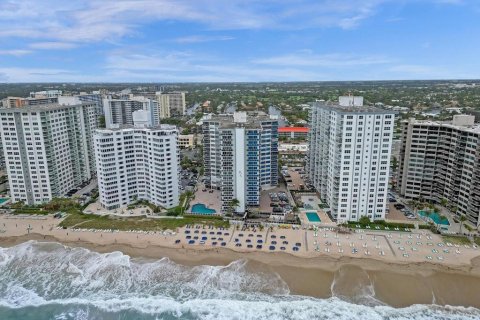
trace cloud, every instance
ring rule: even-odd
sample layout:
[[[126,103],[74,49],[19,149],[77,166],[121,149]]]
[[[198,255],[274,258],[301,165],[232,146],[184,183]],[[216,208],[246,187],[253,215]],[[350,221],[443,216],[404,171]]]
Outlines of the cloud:
[[[13,67],[1,68],[0,66],[0,74],[2,75],[6,82],[33,82],[56,81],[53,79],[59,79],[60,76],[65,79],[67,75],[75,76],[75,73],[68,70],[62,69],[35,68],[23,68]]]
[[[315,80],[324,79],[321,73],[290,67],[263,67],[253,66],[247,63],[234,63],[226,61],[222,61],[215,57],[194,55],[187,52],[178,52],[147,54],[132,54],[120,52],[113,52],[107,60],[106,75],[113,78],[122,79],[129,79],[137,81],[152,81],[185,82],[208,81],[217,82],[222,81],[226,82],[237,81],[270,81],[273,79],[277,81],[291,81],[300,79],[309,80]]]
[[[193,35],[191,36],[181,37],[175,39],[175,42],[182,43],[198,43],[216,41],[226,41],[235,39],[234,37],[228,36],[207,36],[197,35]]]
[[[379,5],[388,0],[364,0],[360,1],[346,0],[319,0],[314,2],[307,0],[298,0],[287,2],[280,2],[276,0],[231,0],[227,1],[199,0],[192,1],[188,0],[68,0],[11,0],[0,6],[0,37],[17,37],[59,41],[64,42],[95,42],[137,35],[142,26],[157,21],[177,21],[197,23],[205,28],[213,30],[250,29],[297,29],[315,27],[325,27],[354,28],[363,20],[374,15]],[[194,36],[185,38],[183,42],[201,42],[227,39],[209,39],[209,37]]]
[[[315,54],[308,50],[295,53],[259,59],[253,61],[253,63],[266,65],[289,66],[312,67],[312,66],[329,68],[348,67],[391,63],[391,60],[381,56],[366,56],[347,54],[322,54],[324,55]]]
[[[17,56],[17,57],[25,55],[32,53],[32,51],[28,50],[17,49],[13,49],[11,50],[0,50],[0,55],[6,55]]]
[[[57,50],[69,49],[77,47],[78,45],[73,43],[65,42],[35,42],[37,43],[32,43],[28,46],[31,48],[36,49]]]

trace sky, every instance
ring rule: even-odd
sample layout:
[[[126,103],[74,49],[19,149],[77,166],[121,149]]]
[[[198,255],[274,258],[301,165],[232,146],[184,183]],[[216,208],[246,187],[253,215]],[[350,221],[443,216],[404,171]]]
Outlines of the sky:
[[[241,82],[440,79],[480,79],[480,0],[26,0],[0,0],[0,82]]]

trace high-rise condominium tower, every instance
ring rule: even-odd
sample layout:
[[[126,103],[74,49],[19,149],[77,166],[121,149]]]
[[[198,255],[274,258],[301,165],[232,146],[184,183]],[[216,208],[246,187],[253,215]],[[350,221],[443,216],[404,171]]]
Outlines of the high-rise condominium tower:
[[[309,152],[307,162],[307,169],[310,179],[323,200],[329,205],[330,215],[339,222],[357,220],[362,216],[367,216],[371,219],[385,219],[385,214],[393,130],[394,124],[394,115],[391,111],[387,111],[363,105],[363,97],[340,97],[340,103],[336,103],[320,101],[313,104],[310,115]]]
[[[139,125],[136,121],[136,126],[119,126],[115,128],[97,130],[94,137],[96,160],[100,198],[101,204],[108,209],[113,209],[127,205],[137,199],[143,199],[163,208],[171,208],[179,204],[179,183],[178,176],[179,164],[177,146],[178,131],[175,126],[165,125],[149,126]]]
[[[1,124],[0,128],[6,166],[9,179],[10,190],[13,202],[22,201],[29,205],[47,202],[53,198],[62,196],[72,189],[89,180],[95,173],[95,163],[93,150],[92,135],[97,123],[94,103],[68,106],[48,105],[0,110]]]
[[[211,116],[203,121],[204,166],[207,186],[221,190],[222,211],[227,211],[233,198],[238,200],[239,204],[234,211],[240,213],[245,212],[246,206],[258,206],[260,199],[260,191],[278,185],[278,120],[263,114],[247,114],[243,112],[238,112],[234,114]]]
[[[159,111],[159,115],[160,119],[167,118],[174,115],[184,115],[186,106],[185,96],[185,92],[179,92],[165,93],[157,92],[156,95]]]
[[[159,118],[157,101],[140,96],[135,97],[133,96],[128,99],[103,99],[103,106],[105,118],[105,123],[107,128],[116,127],[116,125],[134,125],[132,113],[138,110],[144,110],[149,113],[150,121],[150,125],[154,125],[159,124]]]
[[[464,216],[475,226],[479,226],[480,202],[480,125],[474,123],[474,116],[462,115],[455,115],[452,121],[425,121],[410,119],[402,122],[402,142],[400,153],[397,187],[401,195],[408,199],[441,202],[445,198],[447,205],[459,215]]]

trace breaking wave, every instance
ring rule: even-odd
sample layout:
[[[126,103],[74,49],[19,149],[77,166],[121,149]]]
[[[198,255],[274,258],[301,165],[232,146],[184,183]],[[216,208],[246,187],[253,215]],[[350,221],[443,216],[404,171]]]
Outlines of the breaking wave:
[[[251,270],[245,260],[235,261],[226,266],[204,266],[188,267],[177,264],[167,258],[154,261],[137,260],[118,252],[102,254],[82,248],[70,248],[57,243],[45,243],[31,241],[9,248],[0,248],[0,319],[243,319],[459,319],[480,319],[480,310],[474,308],[446,307],[431,305],[416,305],[406,308],[396,309],[375,301],[373,289],[362,285],[369,280],[360,278],[352,288],[360,298],[347,300],[346,286],[342,286],[341,268],[332,285],[332,299],[319,299],[291,294],[287,285],[275,272]]]

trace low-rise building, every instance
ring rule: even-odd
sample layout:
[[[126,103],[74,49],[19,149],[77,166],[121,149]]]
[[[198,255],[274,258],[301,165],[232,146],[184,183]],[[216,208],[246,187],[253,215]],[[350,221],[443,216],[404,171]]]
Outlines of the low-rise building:
[[[279,138],[286,138],[290,140],[306,140],[308,136],[309,128],[307,127],[280,127],[278,130],[279,134]]]
[[[193,134],[188,134],[186,135],[179,135],[178,138],[178,144],[179,148],[185,149],[188,148],[193,148],[195,145],[195,135]]]

